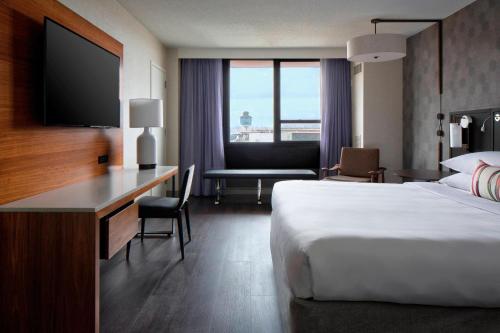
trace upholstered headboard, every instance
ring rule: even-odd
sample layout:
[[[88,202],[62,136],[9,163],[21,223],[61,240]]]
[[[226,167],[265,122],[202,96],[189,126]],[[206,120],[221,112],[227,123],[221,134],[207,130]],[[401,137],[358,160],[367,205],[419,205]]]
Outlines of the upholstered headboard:
[[[460,119],[464,116],[469,116],[472,120],[468,128],[462,130],[462,136],[463,148],[450,148],[450,157],[461,155],[468,152],[485,151],[500,151],[500,108],[495,108],[493,109],[486,109],[465,111],[451,112],[450,115],[450,123],[460,123]],[[484,131],[480,130],[483,126]]]

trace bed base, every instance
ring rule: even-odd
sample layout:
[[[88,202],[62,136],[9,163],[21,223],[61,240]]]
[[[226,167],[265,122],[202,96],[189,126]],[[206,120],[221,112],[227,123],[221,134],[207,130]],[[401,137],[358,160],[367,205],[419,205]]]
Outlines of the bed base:
[[[448,332],[453,333],[500,332],[500,308],[448,307],[417,305],[406,305],[393,303],[375,302],[317,301],[298,298],[293,296],[282,273],[274,266],[274,272],[278,294],[278,301],[283,332],[304,333],[349,333],[353,332],[360,333],[399,333]]]
[[[289,301],[288,305],[290,314],[288,326],[288,332],[409,332],[500,332],[500,309],[459,308],[410,305],[370,302],[321,302],[305,300],[294,298]]]

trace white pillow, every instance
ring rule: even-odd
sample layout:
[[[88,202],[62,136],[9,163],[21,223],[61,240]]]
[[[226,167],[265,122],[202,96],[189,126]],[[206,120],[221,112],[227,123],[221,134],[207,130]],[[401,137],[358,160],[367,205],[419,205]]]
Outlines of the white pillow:
[[[439,183],[444,184],[448,186],[470,192],[471,188],[472,180],[472,175],[467,174],[463,173],[458,173],[451,175],[452,176],[445,177],[439,180]]]
[[[485,151],[483,152],[478,152],[461,155],[441,162],[442,165],[453,170],[471,175],[472,175],[474,171],[480,160],[481,160],[490,165],[496,166],[500,166],[500,151]]]

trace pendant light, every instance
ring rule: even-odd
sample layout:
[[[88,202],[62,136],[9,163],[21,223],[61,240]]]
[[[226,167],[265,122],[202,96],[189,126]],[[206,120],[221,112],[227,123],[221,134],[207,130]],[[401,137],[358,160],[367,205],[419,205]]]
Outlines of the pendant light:
[[[406,56],[406,37],[399,34],[377,34],[377,22],[373,22],[375,29],[374,34],[358,36],[351,39],[347,42],[347,57],[349,61],[358,62],[382,62],[394,60],[402,58]]]
[[[394,60],[402,58],[406,56],[406,39],[403,35],[393,34],[377,34],[377,23],[438,23],[438,65],[439,73],[438,80],[439,102],[439,110],[437,114],[438,124],[438,129],[436,133],[439,139],[438,144],[438,161],[437,165],[439,170],[442,170],[442,166],[439,162],[443,160],[443,146],[442,139],[444,135],[443,126],[444,115],[442,111],[443,77],[443,23],[442,19],[386,19],[376,18],[371,20],[376,32],[372,35],[366,35],[353,38],[347,42],[347,59],[354,62],[378,62]]]

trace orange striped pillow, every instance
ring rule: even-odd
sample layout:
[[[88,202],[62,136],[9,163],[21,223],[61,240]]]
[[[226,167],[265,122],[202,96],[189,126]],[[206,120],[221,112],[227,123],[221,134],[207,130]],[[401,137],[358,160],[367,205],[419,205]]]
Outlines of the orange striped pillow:
[[[474,195],[480,197],[495,201],[500,201],[500,166],[491,166],[484,162],[485,161],[480,160],[472,176],[472,181],[471,190]]]

